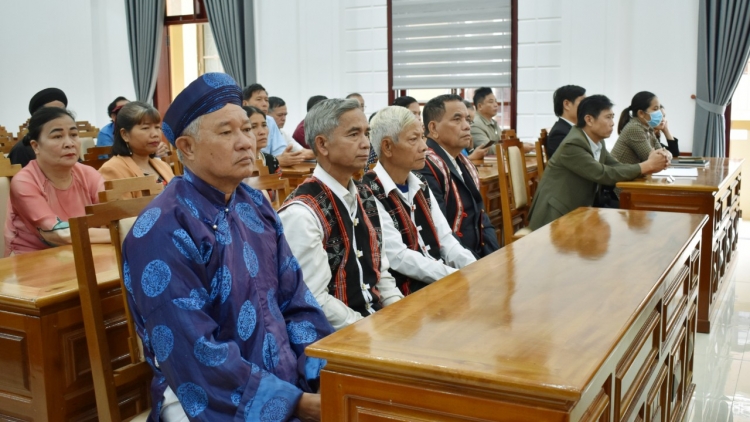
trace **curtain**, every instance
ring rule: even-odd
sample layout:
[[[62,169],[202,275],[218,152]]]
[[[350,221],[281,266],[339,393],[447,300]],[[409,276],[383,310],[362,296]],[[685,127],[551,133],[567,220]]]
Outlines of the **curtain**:
[[[221,61],[226,73],[233,77],[240,87],[244,87],[256,81],[254,28],[253,19],[253,6],[251,0],[204,0],[208,17],[214,36]]]
[[[131,65],[137,100],[150,103],[154,93],[157,77],[161,48],[162,36],[164,28],[165,0],[125,0],[127,24]]]
[[[693,155],[720,157],[726,156],[724,110],[731,100],[750,55],[750,3],[746,0],[700,0],[698,46],[697,91],[693,149]]]

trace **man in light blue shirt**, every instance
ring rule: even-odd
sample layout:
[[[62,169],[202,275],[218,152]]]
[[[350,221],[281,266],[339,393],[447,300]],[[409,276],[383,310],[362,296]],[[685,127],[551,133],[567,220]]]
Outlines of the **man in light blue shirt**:
[[[98,147],[103,146],[113,146],[114,128],[114,122],[120,108],[129,102],[125,97],[119,96],[113,102],[109,104],[107,111],[112,121],[101,129],[97,137],[96,144]]]
[[[268,115],[269,106],[268,93],[262,85],[256,83],[250,85],[243,90],[243,106],[253,106],[261,110],[266,116],[266,120],[269,132],[268,143],[261,151],[276,157],[281,167],[286,167],[295,165],[301,163],[304,159],[302,151],[291,152],[293,145],[288,145],[273,117]]]

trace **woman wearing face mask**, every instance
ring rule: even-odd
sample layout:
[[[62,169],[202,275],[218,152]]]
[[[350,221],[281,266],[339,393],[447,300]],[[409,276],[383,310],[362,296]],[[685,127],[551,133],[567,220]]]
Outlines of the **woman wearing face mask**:
[[[668,150],[674,158],[680,156],[679,144],[677,138],[673,137],[669,128],[664,105],[660,103],[660,108],[662,112],[663,116],[662,122],[658,126],[654,128],[655,136],[662,146]],[[668,145],[664,144],[662,140],[662,133]]]
[[[671,160],[671,154],[659,142],[653,130],[662,123],[663,117],[659,101],[655,94],[643,90],[634,96],[629,107],[622,111],[619,121],[618,128],[619,136],[617,142],[612,150],[611,155],[623,164],[636,164],[646,161],[652,150],[662,150]]]
[[[22,142],[34,150],[36,157],[13,178],[10,185],[10,210],[5,225],[6,256],[10,254],[19,254],[72,243],[68,222],[69,218],[85,215],[85,206],[98,203],[98,192],[104,189],[104,182],[101,176],[94,168],[78,163],[80,144],[76,123],[72,114],[66,109],[54,107],[42,107],[33,114],[29,123],[29,131]],[[110,237],[108,229],[90,228],[91,243],[110,243]]]
[[[113,156],[99,170],[105,180],[109,180],[147,176],[155,176],[157,182],[165,185],[171,181],[174,175],[170,165],[154,157],[162,143],[161,120],[159,112],[151,105],[136,101],[125,104],[116,117],[112,150]],[[141,192],[125,193],[122,199],[136,198],[141,196]]]

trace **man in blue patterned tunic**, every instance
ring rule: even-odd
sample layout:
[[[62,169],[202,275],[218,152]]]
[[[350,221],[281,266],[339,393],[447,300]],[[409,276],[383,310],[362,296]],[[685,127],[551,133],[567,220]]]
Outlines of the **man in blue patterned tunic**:
[[[233,420],[258,421],[320,420],[320,398],[317,394],[320,370],[326,362],[304,356],[305,347],[333,331],[315,298],[307,288],[298,263],[289,249],[280,220],[262,194],[240,182],[252,173],[256,152],[250,122],[241,106],[241,90],[229,75],[211,72],[200,77],[179,94],[164,116],[163,133],[176,148],[185,168],[185,176],[175,178],[138,218],[123,244],[123,269],[129,302],[146,357],[153,368],[151,421],[198,420],[212,421]]]

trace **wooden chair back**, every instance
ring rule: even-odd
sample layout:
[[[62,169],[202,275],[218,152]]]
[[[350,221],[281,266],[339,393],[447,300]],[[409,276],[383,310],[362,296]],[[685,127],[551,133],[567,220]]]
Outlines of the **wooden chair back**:
[[[92,160],[99,159],[100,156],[104,156],[111,157],[112,153],[112,146],[103,146],[99,147],[89,147],[83,157],[84,160]]]
[[[179,176],[184,174],[184,170],[182,164],[179,159],[176,148],[167,142],[163,141],[168,145],[170,150],[168,154],[160,159],[170,165],[175,176]]]
[[[522,142],[516,138],[503,139],[502,144],[496,145],[496,154],[498,162],[498,175],[501,198],[501,211],[503,226],[504,245],[509,244],[528,233],[528,213],[531,202],[528,177]]]
[[[149,176],[136,177],[132,178],[118,179],[105,181],[105,190],[99,193],[99,202],[104,203],[114,201],[131,199],[134,193],[136,197],[147,196],[155,196],[162,192],[164,188],[163,184],[156,182],[156,176],[149,175]]]
[[[8,216],[10,192],[10,182],[13,176],[21,170],[21,165],[17,164],[12,164],[8,158],[0,157],[0,220],[4,224]],[[4,229],[0,234],[0,245],[5,245],[4,238]]]
[[[278,210],[292,191],[288,179],[281,178],[277,175],[266,175],[264,176],[256,176],[247,178],[243,181],[253,188],[262,191],[266,191],[271,190],[275,194],[271,195],[271,204],[274,210]]]
[[[92,125],[87,121],[76,121],[76,125],[78,129],[78,134],[80,138],[89,137],[93,138],[97,138],[99,133],[99,129]]]
[[[122,415],[119,405],[118,388],[127,387],[128,391],[138,390],[145,400],[138,400],[122,409],[136,414],[140,421],[149,411],[150,383],[154,373],[144,360],[132,316],[127,303],[127,291],[123,281],[122,260],[122,240],[128,232],[121,228],[121,221],[129,221],[128,230],[137,215],[154,199],[151,195],[135,199],[109,202],[86,207],[87,215],[69,220],[83,318],[99,421],[118,422],[136,415]],[[105,322],[103,317],[102,300],[97,280],[89,233],[89,228],[108,227],[116,254],[128,333],[129,362],[120,368],[114,369],[105,330]]]
[[[540,179],[546,166],[548,161],[547,148],[548,133],[546,129],[542,129],[539,136],[536,147],[537,163],[537,169]]]

